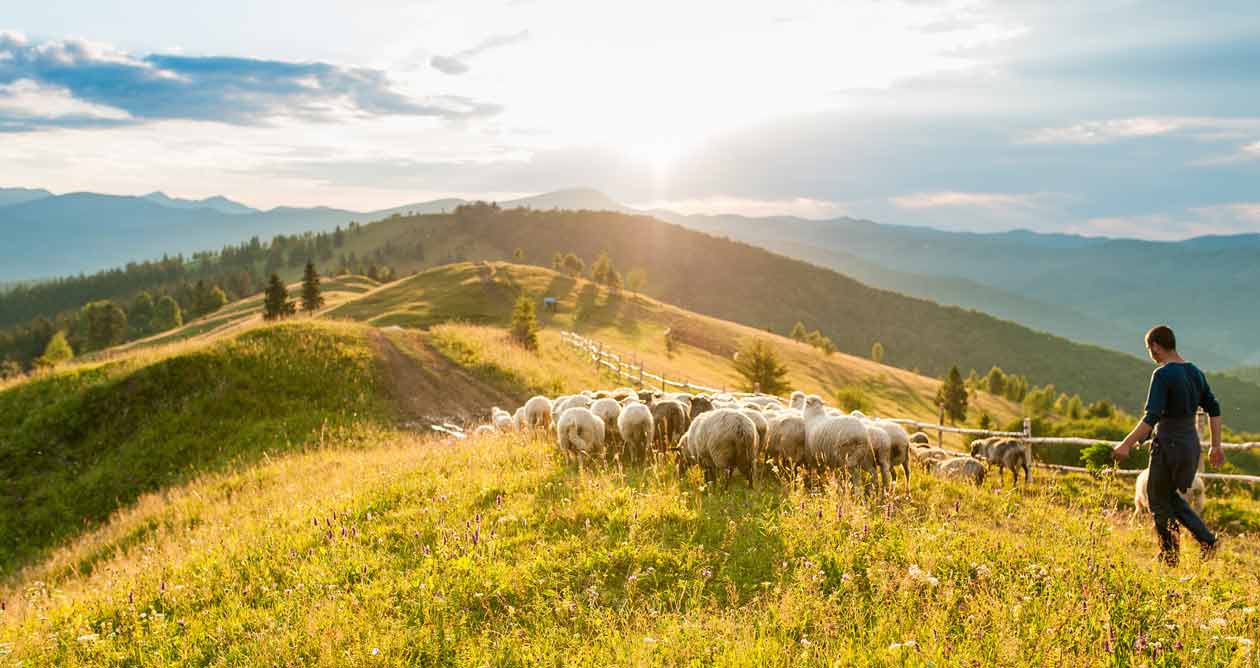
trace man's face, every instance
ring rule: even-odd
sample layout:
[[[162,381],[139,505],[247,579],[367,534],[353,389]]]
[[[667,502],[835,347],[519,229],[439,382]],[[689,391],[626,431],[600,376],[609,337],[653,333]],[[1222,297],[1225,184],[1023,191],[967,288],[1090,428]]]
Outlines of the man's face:
[[[1163,349],[1158,343],[1148,342],[1147,347],[1148,353],[1151,359],[1156,363],[1160,363],[1163,356]]]

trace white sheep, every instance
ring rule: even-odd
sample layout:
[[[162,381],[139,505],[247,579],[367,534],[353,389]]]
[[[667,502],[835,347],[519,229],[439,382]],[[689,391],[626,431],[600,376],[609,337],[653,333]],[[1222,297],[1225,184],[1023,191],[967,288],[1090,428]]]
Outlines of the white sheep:
[[[562,412],[557,422],[557,434],[559,447],[566,455],[580,457],[594,457],[602,454],[604,448],[605,424],[586,407],[571,407]]]
[[[1140,472],[1135,481],[1134,502],[1134,511],[1130,518],[1130,523],[1137,519],[1141,513],[1151,513],[1147,491],[1147,487],[1150,471],[1149,467]],[[1190,488],[1184,492],[1177,492],[1197,514],[1201,514],[1205,505],[1206,495],[1205,482],[1196,474]]]
[[[750,486],[754,484],[759,445],[756,426],[748,415],[736,409],[716,409],[706,413],[692,423],[687,435],[685,446],[693,453],[692,458],[705,468],[706,480],[714,480],[718,471],[726,472],[728,486],[736,468],[744,475]]]
[[[806,449],[805,428],[804,419],[798,411],[785,410],[768,419],[766,439],[764,450],[767,456],[776,459],[784,466],[805,465],[808,461],[808,454]]]
[[[758,442],[762,444],[766,443],[766,436],[768,427],[768,423],[764,414],[756,408],[744,408],[740,410],[751,419],[756,427],[758,438]]]
[[[523,407],[524,411],[525,421],[529,428],[540,430],[545,430],[550,428],[553,416],[552,409],[552,402],[546,397],[541,395],[537,395],[530,398]]]
[[[933,474],[945,479],[958,480],[972,482],[978,486],[982,484],[986,473],[986,466],[981,461],[969,456],[959,456],[939,461],[933,462],[931,470]]]
[[[931,471],[934,464],[938,462],[960,456],[962,453],[950,450],[928,446],[913,445],[910,450],[910,457],[925,468],[926,470]]]
[[[498,430],[506,432],[515,431],[516,427],[512,415],[496,406],[491,409],[491,421]]]
[[[819,397],[812,395],[806,399],[803,415],[806,429],[806,448],[815,466],[822,468],[844,469],[849,472],[854,485],[859,484],[861,471],[866,470],[874,477],[875,459],[865,427],[859,419],[844,415],[830,415]]]
[[[653,439],[654,431],[654,420],[650,409],[643,403],[635,402],[622,407],[617,419],[617,428],[622,440],[627,457],[634,461],[640,461],[645,457]]]
[[[496,433],[498,431],[493,425],[487,424],[481,424],[473,432],[474,438]]]
[[[876,464],[879,470],[881,486],[886,489],[890,486],[891,452],[891,440],[887,432],[878,424],[872,421],[862,421],[867,433],[868,441],[875,457]]]
[[[909,462],[910,436],[901,424],[887,420],[877,420],[876,424],[888,434],[890,442],[890,462],[894,479],[896,468],[899,464],[905,473],[907,490],[909,489],[910,469]]]
[[[806,398],[806,394],[803,392],[798,390],[791,393],[789,401],[789,406],[794,409],[798,410],[803,410]]]
[[[568,395],[557,398],[553,404],[553,415],[560,415],[569,408],[578,407],[588,408],[592,402],[590,398],[581,394],[576,395]]]
[[[601,398],[592,403],[590,407],[591,412],[603,421],[605,425],[605,444],[611,453],[619,450],[621,443],[620,435],[618,430],[617,421],[622,409],[621,405],[615,398]]]
[[[513,414],[513,420],[517,430],[524,431],[528,426],[526,415],[525,407],[521,405]]]

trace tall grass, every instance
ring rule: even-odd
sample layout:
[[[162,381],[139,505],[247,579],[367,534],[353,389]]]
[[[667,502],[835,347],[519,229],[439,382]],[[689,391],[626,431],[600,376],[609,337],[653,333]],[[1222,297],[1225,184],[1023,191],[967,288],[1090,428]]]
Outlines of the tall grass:
[[[25,666],[181,665],[730,665],[820,666],[825,665],[1251,665],[1255,660],[1260,554],[1252,537],[1237,537],[1216,562],[1202,563],[1191,554],[1180,568],[1165,571],[1152,560],[1153,541],[1144,528],[1130,528],[1097,486],[1072,478],[1043,480],[1027,493],[973,488],[917,475],[909,495],[891,503],[849,496],[830,485],[812,491],[795,481],[705,488],[694,471],[681,479],[669,465],[638,470],[573,468],[554,453],[553,445],[516,434],[454,444],[377,433],[381,448],[311,452],[279,458],[247,471],[204,477],[163,497],[147,497],[98,533],[118,546],[89,576],[38,570],[10,592],[0,631],[0,648]],[[51,564],[73,563],[101,547],[87,538],[58,552]]]

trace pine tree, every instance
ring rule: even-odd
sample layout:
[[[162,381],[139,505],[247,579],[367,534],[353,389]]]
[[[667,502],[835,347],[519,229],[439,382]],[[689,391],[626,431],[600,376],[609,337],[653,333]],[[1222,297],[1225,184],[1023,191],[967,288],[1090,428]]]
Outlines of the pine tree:
[[[986,376],[986,383],[987,389],[990,393],[1001,396],[1006,396],[1007,378],[1003,371],[998,366],[993,366]]]
[[[736,371],[745,380],[743,389],[773,395],[783,394],[789,389],[786,380],[788,369],[779,359],[772,346],[762,339],[754,339],[744,345],[742,349],[736,353],[733,365]]]
[[[281,319],[293,314],[295,310],[295,304],[288,299],[288,293],[286,287],[277,274],[273,273],[265,291],[264,310],[263,317],[267,320]]]
[[[302,284],[302,310],[312,313],[323,307],[325,302],[320,285],[320,277],[312,261],[308,261],[305,266]]]
[[[585,270],[585,263],[574,253],[570,252],[564,256],[563,263],[564,269],[569,273],[574,276],[580,275]]]
[[[966,420],[968,403],[968,393],[957,366],[953,366],[937,392],[936,405],[944,407],[946,415],[950,418],[951,424]]]
[[[790,332],[789,337],[796,341],[805,342],[808,337],[808,332],[803,322],[797,321]]]
[[[59,364],[66,362],[72,359],[74,355],[73,351],[67,340],[65,332],[57,331],[49,341],[42,356],[36,360],[36,365],[42,367],[54,367]]]
[[[565,259],[563,254],[557,251],[553,256],[552,267],[555,271],[559,271],[563,270],[564,266],[564,261]]]
[[[158,300],[155,306],[152,327],[152,332],[161,332],[180,327],[183,323],[182,311],[178,303],[173,297],[168,295]]]
[[[614,269],[613,264],[607,252],[605,251],[599,255],[591,266],[591,272],[592,280],[598,283],[605,284],[609,284]]]
[[[528,295],[523,293],[515,303],[511,323],[511,337],[513,341],[530,350],[536,350],[538,346],[538,324],[536,314],[536,308],[533,301]]]
[[[344,244],[345,235],[339,224],[335,228],[333,235],[333,244],[335,248],[341,248]]]
[[[882,343],[877,341],[872,345],[871,354],[871,359],[877,363],[883,363],[885,351]]]

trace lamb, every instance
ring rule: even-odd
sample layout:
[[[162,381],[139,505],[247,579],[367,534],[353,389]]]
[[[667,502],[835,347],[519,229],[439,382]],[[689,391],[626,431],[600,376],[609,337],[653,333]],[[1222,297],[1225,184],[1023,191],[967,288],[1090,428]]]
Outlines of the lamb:
[[[685,446],[692,453],[690,459],[699,463],[705,468],[706,480],[713,480],[718,471],[725,471],[727,475],[726,484],[730,483],[736,469],[744,475],[750,486],[754,485],[759,445],[756,426],[748,415],[736,409],[718,409],[705,414],[702,419],[694,421],[686,436]]]
[[[661,451],[666,451],[688,429],[689,424],[687,407],[680,401],[669,399],[654,402],[650,407],[654,425],[654,435]]]
[[[627,457],[634,461],[640,461],[644,458],[653,439],[654,429],[653,417],[650,409],[642,403],[632,403],[623,407],[617,419],[617,425]]]
[[[605,424],[586,407],[572,407],[561,413],[557,423],[558,443],[561,451],[572,457],[594,457],[602,454],[604,448]]]
[[[812,394],[806,400],[803,414],[806,430],[806,449],[814,465],[820,467],[842,468],[849,471],[853,485],[857,486],[862,470],[870,472],[874,477],[875,459],[865,427],[859,419],[845,415],[833,416],[828,414],[820,398]]]
[[[506,432],[515,431],[515,423],[511,414],[510,414],[496,406],[491,410],[491,421],[498,430]]]
[[[789,467],[806,464],[808,460],[805,437],[806,433],[804,419],[798,412],[785,411],[768,419],[766,441],[763,449],[767,456],[779,461],[780,465]]]
[[[887,432],[877,423],[870,421],[865,421],[864,426],[867,432],[868,441],[875,457],[876,464],[879,470],[882,488],[890,488],[891,450],[891,440]]]
[[[936,476],[947,479],[966,481],[972,482],[978,486],[982,484],[986,473],[986,467],[981,461],[969,456],[960,456],[933,462],[931,470]]]
[[[909,437],[909,442],[913,444],[930,445],[930,437],[925,433],[919,430]]]
[[[973,442],[971,450],[972,456],[985,460],[991,466],[995,464],[999,467],[1000,478],[1004,477],[1003,470],[1009,469],[1012,473],[1014,485],[1018,483],[1018,471],[1021,467],[1025,474],[1025,484],[1028,484],[1032,463],[1031,452],[1028,446],[1015,440],[995,438],[988,438]]]
[[[900,424],[886,420],[877,420],[876,424],[888,434],[890,441],[890,463],[893,475],[895,479],[896,466],[900,465],[905,473],[907,489],[909,488],[910,471],[909,460],[910,438],[906,431]]]
[[[1149,467],[1139,474],[1135,482],[1134,501],[1134,511],[1130,518],[1130,523],[1136,520],[1140,514],[1151,512],[1147,492],[1147,487],[1150,471]],[[1206,495],[1205,484],[1202,478],[1196,475],[1189,489],[1184,492],[1177,491],[1187,502],[1196,514],[1201,514],[1205,504]]]
[[[615,398],[601,398],[592,403],[589,410],[605,424],[605,446],[610,456],[615,452],[620,450],[621,442],[617,421],[622,409],[621,405]]]
[[[529,428],[543,430],[550,428],[552,420],[552,406],[551,401],[546,397],[541,395],[537,395],[530,398],[523,407],[525,419],[525,423]]]

